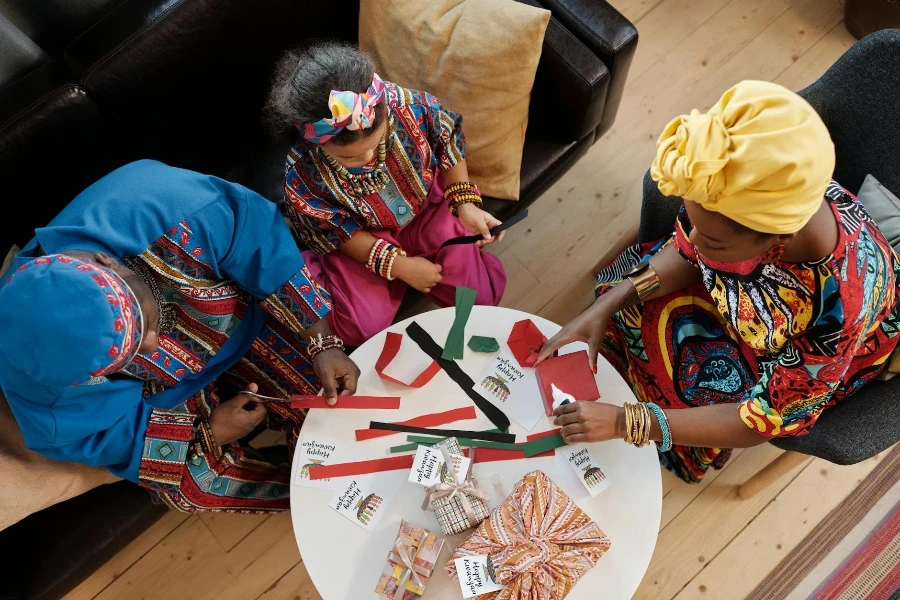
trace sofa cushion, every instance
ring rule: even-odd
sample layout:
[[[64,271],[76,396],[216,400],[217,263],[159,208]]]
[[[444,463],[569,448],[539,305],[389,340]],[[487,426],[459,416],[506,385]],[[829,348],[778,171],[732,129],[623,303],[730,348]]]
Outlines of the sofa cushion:
[[[900,254],[900,199],[878,181],[873,175],[869,174],[864,180],[863,184],[858,193],[858,198],[884,235],[888,243]]]
[[[382,77],[403,86],[432,93],[446,106],[462,114],[467,142],[467,165],[472,179],[486,195],[504,199],[517,199],[520,191],[520,172],[530,96],[550,15],[548,11],[507,0],[433,0],[424,3],[419,0],[362,0],[360,8],[359,46],[372,54]]]

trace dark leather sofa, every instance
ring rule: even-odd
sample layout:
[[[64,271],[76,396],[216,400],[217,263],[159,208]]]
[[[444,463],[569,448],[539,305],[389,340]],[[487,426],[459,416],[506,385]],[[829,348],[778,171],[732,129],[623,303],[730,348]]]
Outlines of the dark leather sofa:
[[[0,0],[0,243],[2,256],[11,244],[23,244],[87,185],[120,165],[139,158],[150,158],[239,181],[277,202],[280,198],[283,159],[289,139],[276,143],[266,137],[259,118],[273,64],[280,51],[314,37],[356,40],[356,22],[331,17],[356,12],[358,0],[41,0]],[[506,219],[527,207],[576,162],[613,123],[637,40],[636,28],[603,0],[521,0],[553,11],[536,80],[522,166],[522,199],[516,203],[488,200],[489,209]],[[7,549],[0,565],[0,599],[60,598],[162,515],[163,509],[150,503],[144,491],[127,481],[106,485],[35,514],[0,533],[0,545]]]

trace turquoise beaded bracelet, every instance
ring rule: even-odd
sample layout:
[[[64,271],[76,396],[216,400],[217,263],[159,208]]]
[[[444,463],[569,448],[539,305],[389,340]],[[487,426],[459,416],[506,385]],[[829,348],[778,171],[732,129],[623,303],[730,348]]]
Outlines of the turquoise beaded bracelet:
[[[646,405],[655,415],[661,430],[662,440],[658,448],[659,453],[668,451],[672,448],[672,444],[670,428],[666,417],[663,410],[657,405],[648,402]]]

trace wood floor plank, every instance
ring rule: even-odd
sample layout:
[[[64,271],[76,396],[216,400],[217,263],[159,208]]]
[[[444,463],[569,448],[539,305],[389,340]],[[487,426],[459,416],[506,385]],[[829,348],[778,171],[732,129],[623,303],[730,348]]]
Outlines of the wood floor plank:
[[[205,600],[219,597],[235,580],[225,561],[227,554],[200,518],[192,517],[153,548],[97,596],[97,600],[119,600],[123,599],[164,600],[175,598],[182,600]]]
[[[188,515],[183,513],[169,512],[116,555],[92,574],[66,596],[66,600],[88,600],[94,598],[117,579],[169,535],[188,520]]]
[[[660,534],[650,566],[635,596],[639,600],[670,600],[701,571],[705,564],[726,547],[751,519],[763,509],[791,480],[794,474],[785,477],[751,499],[742,500],[737,497],[737,487],[782,452],[769,443],[757,447],[760,451],[739,455],[730,467],[726,469],[683,510],[678,514]]]
[[[817,80],[856,40],[847,30],[843,22],[839,22],[795,62],[782,72],[774,81],[792,90],[799,91]]]
[[[258,600],[320,600],[321,597],[316,590],[312,582],[304,564],[301,562],[296,565],[283,577],[270,586],[263,594],[259,596]]]
[[[229,552],[225,561],[228,571],[234,575],[235,581],[216,600],[245,600],[258,597],[268,589],[273,581],[278,581],[296,566],[301,560],[289,513],[281,513],[271,516]]]
[[[258,527],[267,519],[269,515],[250,515],[223,513],[202,513],[197,516],[207,527],[225,551],[229,551]]]
[[[754,448],[746,449],[735,449],[730,459],[721,470],[710,469],[699,484],[689,484],[674,476],[676,481],[669,493],[664,496],[660,525],[661,532],[707,488],[723,473],[730,467],[742,452],[760,452]]]
[[[708,600],[746,597],[815,527],[828,514],[855,489],[858,484],[871,472],[889,451],[853,466],[839,466],[820,459],[813,459],[794,480],[770,503],[676,596],[675,600]]]

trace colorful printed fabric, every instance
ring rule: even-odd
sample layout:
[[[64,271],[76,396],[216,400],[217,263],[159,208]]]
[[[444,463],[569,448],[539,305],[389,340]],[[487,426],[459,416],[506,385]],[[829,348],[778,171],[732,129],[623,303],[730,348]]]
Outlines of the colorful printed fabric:
[[[161,336],[158,352],[138,355],[121,370],[78,386],[53,385],[44,380],[40,371],[26,372],[16,367],[5,353],[0,352],[0,384],[30,449],[57,460],[104,466],[118,476],[138,483],[145,449],[159,459],[179,455],[183,435],[176,432],[166,445],[166,431],[178,431],[171,421],[161,430],[154,418],[155,410],[183,412],[183,421],[206,418],[212,405],[204,399],[214,393],[227,400],[250,381],[258,383],[264,395],[313,394],[319,385],[301,336],[302,330],[328,314],[330,296],[313,282],[283,216],[275,205],[245,187],[216,178],[150,161],[139,161],[122,167],[87,188],[31,240],[13,260],[12,271],[45,253],[56,254],[75,249],[105,253],[113,257],[137,257],[148,267],[166,303],[172,304],[177,320],[173,333]],[[304,414],[272,405],[269,423],[288,431],[288,443]],[[74,319],[70,325],[81,323],[86,337],[92,337],[92,321]],[[186,409],[186,398],[195,398],[195,408]],[[145,448],[148,428],[155,430]],[[188,463],[179,462],[182,478]],[[167,482],[172,471],[159,476]]]
[[[494,571],[494,580],[505,588],[501,591],[480,596],[483,600],[562,600],[586,572],[593,568],[601,557],[610,547],[610,541],[598,525],[540,470],[525,476],[513,492],[456,550],[444,568],[454,582],[458,581],[454,560],[466,556],[487,555]]]
[[[391,178],[383,190],[360,198],[331,170],[318,146],[300,139],[290,151],[286,163],[285,194],[285,210],[294,235],[319,254],[327,254],[337,249],[362,229],[385,230],[399,228],[409,223],[423,208],[438,172],[450,169],[465,158],[465,141],[462,131],[462,117],[444,108],[429,94],[399,87],[385,81],[388,113],[392,122],[385,167]],[[360,173],[376,168],[374,163],[350,172]]]
[[[351,91],[331,91],[328,104],[333,117],[324,119],[298,127],[305,139],[315,144],[324,144],[345,129],[353,131],[370,128],[374,122],[375,107],[380,103],[384,95],[384,83],[376,72],[371,84],[366,93],[358,94]]]
[[[692,226],[683,208],[672,237],[627,252],[644,260],[672,241],[681,254],[702,271],[702,283],[615,314],[610,322],[602,353],[631,384],[637,397],[669,409],[735,402],[742,421],[760,435],[768,437],[806,434],[824,410],[855,392],[879,375],[898,341],[900,262],[859,202],[836,183],[831,185],[825,195],[839,226],[839,241],[833,255],[808,264],[779,261],[759,265],[747,275],[734,275],[709,267],[687,238]],[[659,457],[665,466],[689,482],[699,481],[710,465],[720,469],[730,455],[730,450],[677,446]],[[598,296],[609,289],[615,277],[605,272],[598,277]]]
[[[121,277],[111,270],[94,263],[59,254],[52,254],[33,259],[19,266],[7,279],[0,291],[0,349],[18,369],[47,381],[66,386],[84,384],[120,369],[137,353],[143,334],[143,319],[140,306],[132,291]],[[37,323],[44,327],[43,334],[36,334],[34,328]],[[78,326],[89,323],[89,327]]]

